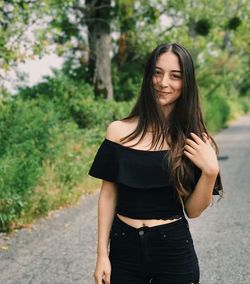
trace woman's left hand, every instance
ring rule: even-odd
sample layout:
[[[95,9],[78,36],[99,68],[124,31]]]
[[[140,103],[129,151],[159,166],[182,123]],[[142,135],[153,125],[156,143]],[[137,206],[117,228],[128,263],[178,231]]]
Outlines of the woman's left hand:
[[[184,154],[199,168],[200,168],[203,173],[211,175],[212,174],[216,175],[219,171],[219,167],[216,153],[211,144],[205,133],[204,134],[204,138],[205,142],[198,136],[195,134],[191,132],[191,137],[194,139],[186,139],[186,144],[184,148]]]

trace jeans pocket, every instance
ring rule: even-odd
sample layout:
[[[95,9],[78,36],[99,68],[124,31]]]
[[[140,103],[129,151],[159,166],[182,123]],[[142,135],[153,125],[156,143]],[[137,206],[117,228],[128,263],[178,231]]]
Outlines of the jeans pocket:
[[[129,232],[128,232],[124,230],[120,230],[114,229],[116,230],[111,230],[110,235],[110,248],[113,252],[114,253],[115,251],[120,253],[122,254],[133,245],[132,241],[130,239]]]
[[[161,228],[160,231],[160,238],[161,242],[166,243],[167,246],[175,248],[188,248],[192,242],[192,239],[189,230],[187,226],[184,226],[180,227],[176,230],[170,230]]]
[[[113,243],[119,242],[123,242],[129,238],[129,233],[130,233],[128,229],[118,225],[119,224],[113,224],[111,228],[110,235],[110,240],[114,242]]]

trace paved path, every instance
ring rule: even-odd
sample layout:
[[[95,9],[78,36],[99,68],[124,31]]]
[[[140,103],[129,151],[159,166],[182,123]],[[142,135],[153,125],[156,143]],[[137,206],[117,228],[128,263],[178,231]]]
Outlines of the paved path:
[[[225,198],[218,203],[216,198],[213,206],[209,208],[198,218],[189,220],[197,253],[199,258],[201,271],[201,284],[250,284],[250,245],[249,241],[250,225],[250,196],[249,192],[250,176],[250,116],[245,116],[215,137],[221,149],[220,156],[229,158],[220,161],[222,176],[226,193]],[[0,246],[8,246],[8,250],[0,250],[0,284],[89,284],[93,283],[92,276],[95,262],[96,240],[96,215],[97,195],[82,198],[76,207],[53,212],[50,217],[35,223],[32,229],[23,229],[6,240],[4,235],[0,235]]]

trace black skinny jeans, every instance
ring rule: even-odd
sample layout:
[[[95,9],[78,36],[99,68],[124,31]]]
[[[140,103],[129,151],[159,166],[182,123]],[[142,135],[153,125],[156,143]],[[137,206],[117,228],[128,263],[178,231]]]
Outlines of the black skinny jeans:
[[[192,237],[190,233],[187,219],[184,217],[174,222],[166,224],[150,227],[145,226],[137,229],[125,223],[116,215],[113,222],[110,234],[110,250],[109,255],[111,263],[111,284],[192,284],[190,283],[198,284],[200,275],[198,259],[194,249]]]

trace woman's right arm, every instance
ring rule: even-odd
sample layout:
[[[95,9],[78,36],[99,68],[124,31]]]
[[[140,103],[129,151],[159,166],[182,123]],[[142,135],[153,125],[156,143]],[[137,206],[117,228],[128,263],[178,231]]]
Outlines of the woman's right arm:
[[[110,284],[111,265],[109,259],[108,255],[109,237],[112,224],[115,213],[117,192],[117,187],[115,182],[103,180],[99,196],[98,207],[98,236],[97,255],[97,259],[95,271],[94,276],[95,280],[95,284]],[[106,138],[113,141],[117,141],[121,127],[119,121],[113,121],[108,125],[106,132]]]
[[[98,206],[98,237],[97,256],[97,260],[96,267],[94,275],[95,281],[96,284],[109,284],[110,282],[111,267],[108,255],[109,236],[115,212],[116,202],[116,192],[117,192],[115,183],[110,182],[106,181],[103,181],[99,197]]]

